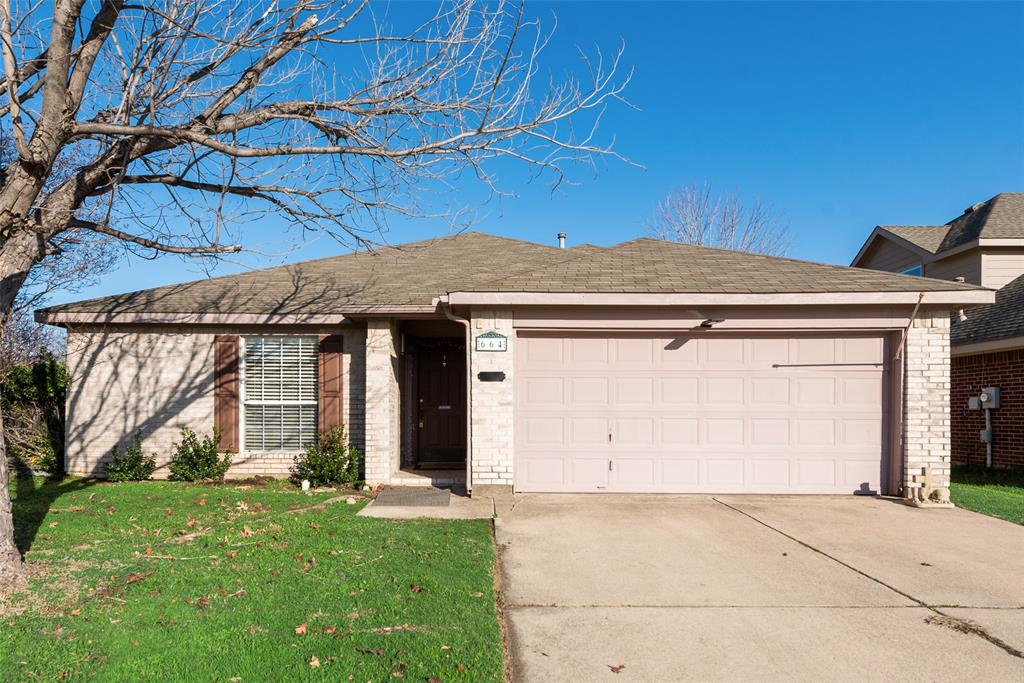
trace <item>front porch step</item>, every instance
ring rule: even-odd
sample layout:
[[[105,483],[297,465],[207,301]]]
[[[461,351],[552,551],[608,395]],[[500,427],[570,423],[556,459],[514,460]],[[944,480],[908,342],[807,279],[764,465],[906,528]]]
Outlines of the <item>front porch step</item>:
[[[393,486],[419,486],[452,487],[457,488],[465,486],[466,477],[464,471],[454,470],[403,470],[393,473],[387,483]]]

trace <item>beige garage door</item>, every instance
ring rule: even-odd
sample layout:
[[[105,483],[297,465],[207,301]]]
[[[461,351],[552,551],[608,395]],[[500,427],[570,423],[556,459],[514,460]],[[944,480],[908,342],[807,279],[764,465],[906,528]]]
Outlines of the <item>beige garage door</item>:
[[[517,490],[540,492],[646,492],[853,493],[880,492],[886,437],[884,339],[870,336],[831,337],[623,336],[520,336],[516,345],[516,442],[515,479]]]

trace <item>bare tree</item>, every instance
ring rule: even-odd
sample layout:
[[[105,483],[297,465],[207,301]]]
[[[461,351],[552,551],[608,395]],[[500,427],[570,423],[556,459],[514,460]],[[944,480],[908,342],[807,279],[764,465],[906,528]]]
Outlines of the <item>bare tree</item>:
[[[490,160],[515,159],[561,180],[566,165],[614,152],[594,137],[602,109],[620,96],[629,77],[616,74],[621,50],[607,61],[599,54],[583,59],[580,77],[546,75],[539,60],[550,35],[524,17],[522,6],[461,0],[446,2],[416,26],[398,30],[378,19],[379,4],[363,0],[154,0],[150,2],[0,0],[0,49],[5,77],[0,82],[0,129],[9,133],[18,157],[0,168],[0,324],[9,316],[15,300],[33,269],[69,241],[102,236],[143,252],[212,257],[240,251],[247,224],[276,212],[301,240],[312,232],[329,234],[351,246],[376,242],[387,214],[414,216],[444,213],[430,190],[466,174],[477,178],[488,190],[499,191]],[[0,588],[20,584],[24,570],[14,542],[4,456],[0,451]],[[51,182],[64,159],[74,160],[64,180]]]
[[[699,185],[683,185],[658,203],[649,226],[650,233],[657,238],[684,243],[769,255],[780,256],[787,254],[791,242],[787,223],[769,206],[757,200],[748,207],[734,194],[715,194],[709,184]]]

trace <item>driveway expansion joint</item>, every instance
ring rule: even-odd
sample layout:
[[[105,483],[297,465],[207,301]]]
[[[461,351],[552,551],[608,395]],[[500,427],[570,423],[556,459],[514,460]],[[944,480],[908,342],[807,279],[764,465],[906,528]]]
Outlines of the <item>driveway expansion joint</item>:
[[[931,605],[852,565],[760,519],[754,515],[712,496],[713,501],[755,522],[824,557],[892,591],[943,618],[941,625],[950,628],[977,636],[998,647],[1013,657],[1024,659],[1024,652],[994,636],[972,622],[953,616],[941,611],[940,606]]]

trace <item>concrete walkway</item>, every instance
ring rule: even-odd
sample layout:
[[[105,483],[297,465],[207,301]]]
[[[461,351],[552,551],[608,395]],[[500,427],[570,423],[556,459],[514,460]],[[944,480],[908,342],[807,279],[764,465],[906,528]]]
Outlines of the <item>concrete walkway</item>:
[[[1024,536],[1024,527],[961,510],[916,510],[892,501],[853,497],[555,496],[518,496],[514,509],[496,520],[515,679],[522,681],[793,681],[1024,681]]]

